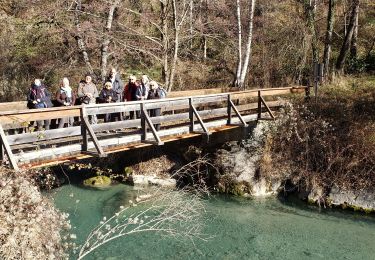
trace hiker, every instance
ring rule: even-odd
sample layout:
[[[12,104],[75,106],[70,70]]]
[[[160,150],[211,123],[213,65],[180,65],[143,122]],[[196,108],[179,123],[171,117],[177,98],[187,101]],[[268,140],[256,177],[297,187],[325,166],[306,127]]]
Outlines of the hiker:
[[[84,83],[79,85],[78,90],[78,97],[79,97],[82,104],[96,104],[96,99],[99,95],[96,86],[92,81],[92,77],[89,75],[87,75]],[[97,116],[92,114],[89,118],[91,124],[97,124]]]
[[[40,79],[35,79],[30,88],[27,96],[28,108],[32,109],[47,108],[52,107],[51,96],[50,92],[47,90],[46,86],[42,83]],[[38,131],[41,131],[43,128],[43,123],[46,130],[50,130],[50,120],[39,120],[38,119],[37,124]]]
[[[150,89],[148,93],[148,100],[156,99],[160,99],[164,97],[163,96],[162,90],[155,81],[152,81],[149,83]],[[151,117],[157,117],[161,115],[161,108],[157,108],[155,109],[150,109],[149,112]],[[160,129],[160,124],[154,124],[156,131],[159,131]]]
[[[106,82],[111,82],[112,84],[112,90],[116,92],[117,96],[116,102],[121,102],[123,99],[124,88],[124,84],[120,77],[120,75],[115,68],[111,68],[110,72],[106,80]],[[123,120],[123,114],[121,113],[119,113],[120,118],[119,119],[119,120]]]
[[[129,78],[128,84],[125,87],[123,97],[125,102],[126,101],[136,101],[137,99],[136,94],[139,86],[137,82],[136,83],[136,78],[134,75],[130,75]],[[134,111],[130,111],[130,119],[134,119]],[[139,117],[140,119],[140,114],[138,110],[136,114],[138,119]]]
[[[109,81],[105,83],[105,84],[99,95],[99,99],[101,103],[113,103],[117,102],[118,97],[117,93],[113,88],[113,86],[111,82]],[[114,116],[112,115],[117,114],[118,116],[118,113],[112,113],[114,114],[108,113],[106,114],[105,115],[105,122],[109,122],[113,121]]]
[[[143,75],[141,79],[141,82],[138,88],[137,87],[136,96],[137,100],[147,100],[148,93],[150,88],[149,87],[149,79],[147,75]]]
[[[76,99],[76,95],[75,93],[70,86],[70,84],[68,78],[64,77],[62,80],[60,88],[56,93],[56,99],[57,103],[61,106],[73,106],[75,103]],[[67,118],[63,118],[59,119],[58,129],[59,128],[63,128],[65,125],[66,122],[68,125],[68,127],[73,126],[74,122],[74,117],[69,117]]]

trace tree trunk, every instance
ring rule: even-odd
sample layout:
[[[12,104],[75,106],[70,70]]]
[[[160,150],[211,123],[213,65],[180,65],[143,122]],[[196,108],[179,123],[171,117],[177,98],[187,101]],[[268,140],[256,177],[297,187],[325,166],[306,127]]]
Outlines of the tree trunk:
[[[236,8],[237,26],[238,46],[238,59],[236,75],[235,86],[241,88],[242,86],[241,80],[242,62],[242,34],[241,15],[241,9],[240,0],[237,0],[236,3]]]
[[[81,0],[77,0],[74,12],[74,21],[76,29],[75,39],[76,39],[79,51],[82,55],[83,59],[85,63],[89,73],[93,76],[94,76],[94,72],[92,67],[85,43],[82,36],[82,32],[80,24],[80,19],[79,19],[82,6],[81,5]]]
[[[352,38],[354,32],[355,22],[356,16],[358,15],[359,5],[359,0],[353,0],[352,4],[352,8],[351,15],[347,31],[347,35],[346,33],[340,52],[340,53],[337,59],[336,66],[336,70],[340,73],[342,73],[345,62],[345,60]]]
[[[318,63],[319,61],[318,48],[318,41],[317,37],[315,20],[316,8],[316,0],[308,0],[310,1],[305,0],[305,10],[307,18],[307,22],[311,37],[311,41],[312,55],[313,63]]]
[[[350,50],[351,58],[357,59],[357,47],[358,29],[359,11],[356,14],[354,29],[352,38]]]
[[[168,87],[169,85],[169,76],[168,69],[169,71],[168,60],[168,51],[169,47],[168,30],[168,23],[167,19],[168,13],[168,8],[167,3],[163,2],[165,1],[160,1],[161,7],[161,25],[162,31],[161,35],[162,47],[163,48],[162,53],[162,64],[163,62],[162,71],[162,77],[164,81],[165,86]]]
[[[251,0],[250,3],[250,14],[248,27],[249,27],[247,43],[246,50],[246,52],[243,65],[242,67],[240,80],[241,84],[241,87],[243,87],[248,70],[249,63],[251,55],[252,46],[253,26],[253,20],[254,16],[255,6],[256,1],[255,0]]]
[[[323,61],[325,73],[325,75],[329,75],[329,66],[332,41],[332,37],[334,25],[335,15],[335,5],[336,0],[329,0],[329,6],[327,20],[327,28],[325,40],[325,46],[324,50]]]
[[[103,82],[104,82],[107,72],[108,54],[108,50],[110,42],[110,34],[112,26],[113,18],[115,10],[119,4],[121,0],[116,0],[110,7],[107,19],[106,25],[104,29],[104,33],[103,38],[101,49],[101,78]]]
[[[177,11],[176,0],[172,0],[173,17],[174,33],[175,38],[174,41],[174,50],[173,57],[171,63],[170,74],[169,79],[169,83],[167,87],[167,90],[168,92],[172,90],[173,86],[175,73],[176,65],[178,57],[179,41],[179,37],[180,25],[178,24],[177,17]]]
[[[189,26],[190,42],[190,49],[193,49],[193,21],[194,23],[193,13],[194,5],[193,0],[190,0],[189,19]]]

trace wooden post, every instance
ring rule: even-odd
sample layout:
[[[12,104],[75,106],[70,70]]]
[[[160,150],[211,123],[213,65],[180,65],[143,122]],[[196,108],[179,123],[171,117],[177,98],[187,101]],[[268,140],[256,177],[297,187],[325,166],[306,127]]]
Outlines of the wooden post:
[[[11,148],[8,143],[6,137],[5,133],[0,123],[0,142],[3,147],[8,158],[11,166],[14,170],[19,171],[19,168],[15,159],[12,152]]]
[[[228,94],[227,101],[227,112],[228,116],[227,123],[229,125],[231,124],[231,120],[232,116],[231,113],[232,103],[230,94]]]
[[[261,92],[259,89],[258,94],[258,119],[261,119],[262,110],[261,97]]]
[[[4,154],[5,156],[4,152],[4,149],[1,137],[0,139],[0,161],[3,161],[4,159]]]
[[[82,144],[82,151],[88,151],[88,140],[87,129],[86,129],[83,117],[86,116],[86,111],[84,106],[82,106],[81,109],[81,114],[80,118],[81,122],[81,126]]]
[[[145,112],[146,113],[148,112],[146,111],[145,111],[144,107],[144,103],[140,103],[141,111],[141,140],[144,141],[146,140],[147,136],[146,118]]]
[[[190,129],[189,127],[190,132],[193,132],[194,130],[194,117],[193,106],[193,102],[192,98],[189,98],[189,113],[190,125]]]

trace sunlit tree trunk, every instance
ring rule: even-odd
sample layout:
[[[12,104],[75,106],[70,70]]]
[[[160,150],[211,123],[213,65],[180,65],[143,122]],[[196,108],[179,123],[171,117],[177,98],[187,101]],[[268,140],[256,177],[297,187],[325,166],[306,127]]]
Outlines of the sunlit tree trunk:
[[[248,28],[248,36],[247,41],[246,52],[243,65],[242,67],[240,80],[241,84],[242,88],[243,87],[248,70],[248,68],[250,60],[252,48],[253,28],[253,22],[255,7],[255,0],[251,0],[250,3],[250,14]]]
[[[113,21],[114,13],[119,4],[121,0],[115,0],[110,7],[108,14],[106,25],[104,29],[103,39],[101,49],[101,77],[102,81],[104,81],[107,73],[107,69],[108,57],[109,56],[108,51],[109,46],[110,42],[110,34],[112,26]]]
[[[237,24],[238,50],[238,60],[236,74],[235,87],[241,87],[242,85],[241,81],[242,61],[242,32],[241,13],[241,7],[240,0],[237,0],[236,3],[236,10]]]

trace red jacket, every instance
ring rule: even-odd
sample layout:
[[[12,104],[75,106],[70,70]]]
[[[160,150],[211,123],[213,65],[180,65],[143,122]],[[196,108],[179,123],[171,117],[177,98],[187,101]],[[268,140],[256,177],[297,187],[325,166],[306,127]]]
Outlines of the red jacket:
[[[130,83],[126,84],[126,85],[124,89],[123,96],[124,101],[135,101],[137,100],[136,95],[137,90],[139,86],[138,83]]]

